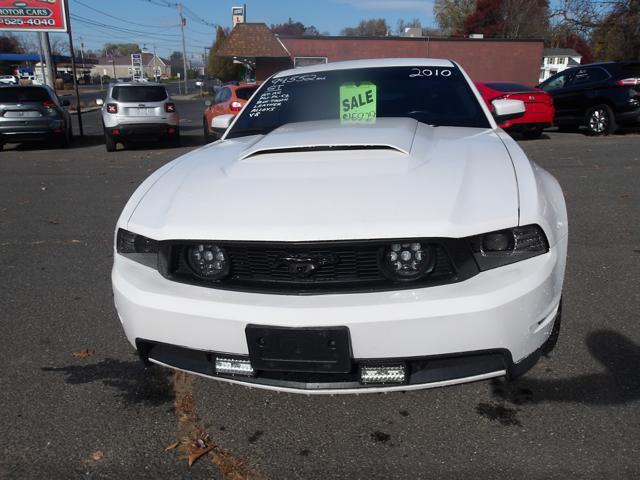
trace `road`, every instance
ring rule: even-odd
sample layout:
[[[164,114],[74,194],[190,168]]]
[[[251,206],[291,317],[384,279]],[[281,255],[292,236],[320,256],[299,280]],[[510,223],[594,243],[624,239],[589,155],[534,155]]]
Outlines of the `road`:
[[[518,382],[490,381],[417,392],[334,397],[279,394],[235,386],[156,368],[145,370],[125,338],[114,309],[110,287],[113,229],[117,216],[135,187],[156,168],[201,144],[199,127],[201,102],[180,103],[186,146],[178,149],[135,149],[107,154],[101,141],[97,113],[87,114],[87,137],[68,151],[9,146],[0,156],[0,264],[5,277],[0,292],[0,327],[3,334],[0,386],[3,412],[0,428],[0,478],[19,479],[118,478],[261,478],[270,479],[317,478],[416,479],[439,478],[639,478],[640,429],[640,324],[638,315],[640,266],[640,201],[638,183],[640,168],[640,135],[632,133],[596,139],[577,134],[550,133],[539,140],[520,142],[527,153],[561,180],[570,214],[570,245],[564,301],[563,330],[556,350]],[[188,468],[183,445],[164,451],[178,440],[206,436],[217,448]]]

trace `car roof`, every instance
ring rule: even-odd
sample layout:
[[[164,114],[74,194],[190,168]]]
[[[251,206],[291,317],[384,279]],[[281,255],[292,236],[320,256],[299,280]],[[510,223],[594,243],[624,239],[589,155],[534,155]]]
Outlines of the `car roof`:
[[[386,67],[414,67],[418,66],[431,67],[450,67],[452,68],[456,66],[451,60],[434,58],[387,58],[383,59],[369,59],[333,62],[285,70],[274,75],[274,78],[282,77],[297,74],[302,74],[338,70],[365,68]]]
[[[165,85],[160,83],[154,82],[135,82],[130,81],[126,82],[117,82],[110,85],[114,87],[117,86],[130,86],[134,87],[145,86],[160,86],[164,87]]]

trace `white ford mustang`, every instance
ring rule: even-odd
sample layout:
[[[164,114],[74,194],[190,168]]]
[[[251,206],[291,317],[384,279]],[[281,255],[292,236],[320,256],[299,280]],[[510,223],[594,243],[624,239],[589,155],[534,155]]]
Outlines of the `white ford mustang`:
[[[282,391],[324,393],[408,390],[522,374],[555,345],[560,328],[561,298],[567,249],[567,215],[561,187],[551,175],[532,162],[496,122],[523,114],[524,104],[513,100],[494,100],[492,115],[465,72],[453,61],[429,59],[389,59],[336,63],[284,71],[264,82],[237,117],[215,117],[212,128],[227,128],[221,140],[178,158],[152,174],[132,195],[117,224],[112,279],[116,306],[127,337],[138,350],[142,360],[222,380]]]

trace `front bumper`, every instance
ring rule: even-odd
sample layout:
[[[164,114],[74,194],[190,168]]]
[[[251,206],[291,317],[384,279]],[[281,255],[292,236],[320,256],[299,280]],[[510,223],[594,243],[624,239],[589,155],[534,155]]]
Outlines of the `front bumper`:
[[[204,375],[214,377],[210,362],[215,353],[247,358],[249,352],[245,332],[247,324],[290,327],[324,327],[345,326],[349,329],[354,373],[362,363],[389,361],[406,361],[410,371],[409,382],[403,385],[358,385],[355,376],[332,376],[328,374],[298,374],[280,375],[257,372],[254,378],[216,376],[221,379],[270,389],[314,393],[336,393],[425,388],[510,374],[520,374],[534,363],[540,348],[551,333],[560,299],[564,273],[566,242],[565,237],[546,254],[514,264],[483,272],[463,282],[419,289],[386,292],[308,296],[271,295],[226,291],[181,284],[165,279],[156,271],[116,254],[112,275],[115,303],[128,340],[139,348],[143,359]],[[417,368],[415,362],[426,362],[427,368]]]

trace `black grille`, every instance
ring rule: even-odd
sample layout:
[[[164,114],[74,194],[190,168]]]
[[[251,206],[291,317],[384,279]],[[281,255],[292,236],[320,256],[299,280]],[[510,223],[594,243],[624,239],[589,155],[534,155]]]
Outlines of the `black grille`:
[[[454,282],[470,276],[468,268],[461,274],[459,262],[460,254],[458,241],[445,239],[449,242],[430,243],[436,258],[434,270],[426,277],[410,282],[399,282],[389,279],[383,272],[380,262],[383,252],[394,240],[377,241],[305,243],[221,242],[212,242],[224,248],[231,262],[229,276],[221,280],[210,281],[195,277],[188,264],[186,254],[190,244],[201,242],[172,242],[160,249],[167,261],[160,261],[161,273],[172,280],[220,289],[289,294],[308,294],[377,291],[416,288]],[[315,263],[318,268],[307,275],[293,272],[282,259],[296,256],[309,257],[322,260]],[[465,258],[471,258],[470,249],[464,244]]]

